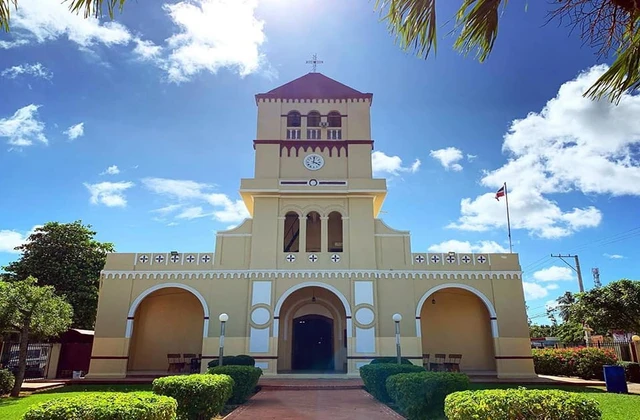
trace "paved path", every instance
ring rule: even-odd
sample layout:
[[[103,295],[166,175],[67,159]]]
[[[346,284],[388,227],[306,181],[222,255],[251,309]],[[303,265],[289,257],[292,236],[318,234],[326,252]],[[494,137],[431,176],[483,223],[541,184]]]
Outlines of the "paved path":
[[[248,403],[233,411],[225,420],[253,420],[257,419],[266,420],[270,419],[287,420],[328,420],[388,420],[404,418],[386,406],[375,400],[364,390],[350,389],[346,390],[285,390],[262,391],[253,396]]]

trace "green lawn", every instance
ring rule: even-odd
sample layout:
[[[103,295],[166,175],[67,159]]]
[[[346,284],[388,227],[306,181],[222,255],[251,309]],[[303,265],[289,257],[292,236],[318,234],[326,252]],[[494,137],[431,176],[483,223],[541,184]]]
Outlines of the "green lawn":
[[[25,397],[15,398],[0,398],[0,419],[5,420],[20,420],[30,406],[56,398],[78,395],[84,392],[114,391],[121,392],[144,391],[151,391],[151,385],[74,385],[34,394]]]

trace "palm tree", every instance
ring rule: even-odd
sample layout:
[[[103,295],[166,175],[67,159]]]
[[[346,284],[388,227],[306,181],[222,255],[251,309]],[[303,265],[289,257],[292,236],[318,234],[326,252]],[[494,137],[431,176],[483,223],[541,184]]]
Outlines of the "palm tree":
[[[576,301],[575,297],[572,293],[567,291],[565,294],[557,298],[557,304],[556,308],[559,313],[560,317],[564,323],[568,322],[571,314],[571,307]]]
[[[605,97],[617,103],[625,92],[634,92],[640,88],[640,0],[555,0],[556,5],[550,12],[550,19],[568,19],[572,27],[577,28],[587,44],[597,48],[602,57],[615,50],[616,59],[611,66],[584,95],[593,99]],[[417,55],[426,58],[437,46],[436,0],[376,0],[375,7],[387,23],[389,30],[403,49],[416,51]],[[466,55],[475,50],[478,61],[482,62],[490,55],[498,32],[500,11],[506,6],[507,0],[461,0],[462,4],[455,16],[457,37],[453,48]],[[116,9],[122,10],[126,0],[68,0],[70,12],[82,13],[86,16],[101,16],[105,7],[112,19]],[[11,5],[17,8],[18,0],[0,0],[0,27],[8,31]]]

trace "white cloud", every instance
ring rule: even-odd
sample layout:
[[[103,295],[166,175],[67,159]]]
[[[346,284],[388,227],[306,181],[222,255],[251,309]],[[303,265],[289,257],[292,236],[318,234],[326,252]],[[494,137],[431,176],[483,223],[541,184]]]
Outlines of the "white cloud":
[[[548,194],[571,193],[640,196],[640,95],[624,95],[617,106],[605,100],[593,101],[581,96],[608,67],[601,65],[591,68],[561,86],[555,98],[549,100],[540,112],[531,112],[525,118],[513,121],[504,137],[503,150],[509,157],[507,163],[495,170],[486,172],[480,183],[495,190],[506,181],[511,188],[509,194],[512,228],[529,230],[534,235],[546,238],[557,238],[570,235],[579,230],[599,225],[603,214],[593,206],[564,209],[556,202],[548,198]],[[493,192],[474,198],[464,198],[461,203],[461,218],[450,227],[479,231],[505,226],[504,209],[492,199]]]
[[[440,252],[447,253],[445,252],[468,253],[506,253],[509,251],[495,241],[480,241],[473,244],[468,241],[449,240],[438,244],[431,245],[428,249],[429,252]]]
[[[36,225],[28,232],[24,233],[14,230],[6,230],[0,229],[0,253],[19,253],[20,251],[15,250],[15,248],[27,242],[27,240],[32,233],[40,226]]]
[[[612,254],[604,253],[603,256],[608,258],[611,259],[623,259],[626,258],[622,255],[618,254]]]
[[[449,147],[441,149],[430,151],[430,156],[439,161],[446,170],[461,171],[463,168],[458,162],[463,159],[463,155],[462,151],[454,147]]]
[[[215,73],[221,68],[226,67],[236,68],[241,77],[250,74],[259,69],[265,58],[259,48],[265,42],[264,22],[256,18],[255,13],[259,0],[193,0],[163,5],[173,23],[181,29],[166,40],[168,55],[162,62],[168,73],[168,80],[178,83],[186,81],[199,72],[204,71]]]
[[[478,157],[477,155],[467,154],[466,156],[468,161],[471,162],[472,162]]]
[[[100,175],[116,175],[120,173],[120,170],[117,165],[111,165],[113,166],[109,166],[104,172],[100,173]]]
[[[75,139],[84,135],[84,124],[85,123],[81,122],[79,123],[71,126],[66,130],[63,133],[68,136],[69,140],[75,140]]]
[[[42,121],[38,120],[38,114],[39,105],[30,104],[16,111],[12,117],[0,119],[0,137],[7,137],[9,146],[22,147],[31,146],[35,140],[48,145],[48,141],[44,134],[45,125]]]
[[[533,278],[539,281],[547,282],[556,281],[574,280],[574,276],[573,272],[570,268],[566,267],[558,266],[552,266],[547,268],[537,271],[533,274]]]
[[[152,41],[147,40],[135,39],[134,41],[137,46],[133,49],[134,54],[138,55],[140,59],[145,60],[151,60],[159,57],[162,51],[162,47],[154,44]]]
[[[545,302],[545,305],[546,309],[554,309],[558,306],[558,302],[555,300],[549,300]]]
[[[559,285],[554,283],[546,285],[546,288],[549,290],[555,290],[559,289]]]
[[[383,174],[387,174],[396,176],[402,173],[414,173],[418,171],[422,162],[418,158],[409,166],[402,166],[402,159],[398,156],[389,156],[380,151],[374,151],[372,154],[372,160],[373,176],[379,176]]]
[[[53,73],[46,68],[40,63],[38,62],[34,64],[24,64],[10,67],[0,72],[0,76],[12,79],[14,79],[22,75],[30,75],[37,78],[41,78],[49,80],[53,77]]]
[[[215,186],[188,180],[179,180],[160,178],[146,178],[142,180],[146,188],[157,194],[163,195],[178,201],[160,209],[153,210],[163,217],[175,212],[181,208],[188,206],[183,211],[175,215],[175,219],[190,219],[211,216],[218,221],[226,223],[238,223],[250,216],[242,200],[232,200],[226,194],[210,192]],[[203,208],[201,204],[207,204],[213,208],[209,209]]]
[[[17,39],[19,40],[9,41],[0,40],[0,48],[3,49],[8,49],[26,45],[30,42],[29,41],[25,39]]]
[[[546,288],[536,283],[528,282],[523,282],[523,287],[526,300],[534,300],[546,297],[549,293]]]
[[[108,207],[125,207],[127,203],[124,193],[128,189],[133,187],[135,183],[129,182],[103,182],[94,184],[83,183],[90,193],[90,202],[93,204],[103,204]]]

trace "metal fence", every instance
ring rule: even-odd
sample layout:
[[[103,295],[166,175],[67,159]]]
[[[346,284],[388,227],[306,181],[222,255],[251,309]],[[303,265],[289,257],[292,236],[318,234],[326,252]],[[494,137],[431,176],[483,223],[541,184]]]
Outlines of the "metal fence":
[[[628,341],[605,341],[603,342],[593,342],[589,344],[589,347],[612,349],[616,354],[619,361],[634,361],[634,356],[632,350],[633,343]],[[544,348],[565,348],[586,347],[586,343],[584,340],[579,342],[565,343],[555,343],[551,345],[545,345]]]
[[[29,343],[27,349],[27,359],[25,375],[25,379],[45,379],[48,371],[48,365],[50,360],[52,344],[46,343]],[[15,374],[18,370],[19,348],[19,343],[10,343],[4,343],[0,357],[0,365],[10,370]]]

